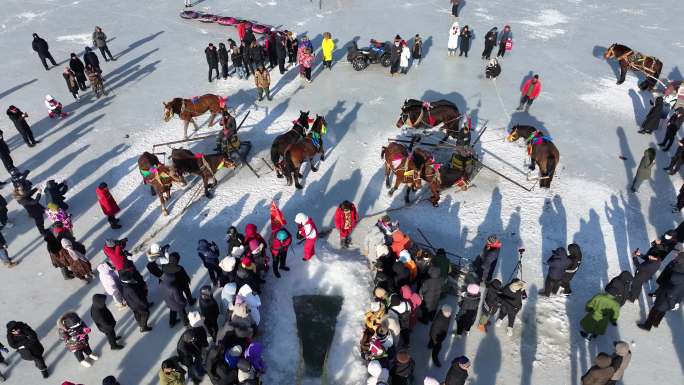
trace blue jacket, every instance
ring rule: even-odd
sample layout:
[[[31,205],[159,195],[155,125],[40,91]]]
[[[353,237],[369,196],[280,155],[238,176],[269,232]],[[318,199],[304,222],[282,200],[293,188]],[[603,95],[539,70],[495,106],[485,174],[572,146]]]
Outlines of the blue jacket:
[[[176,276],[173,274],[165,273],[162,277],[162,281],[159,287],[160,293],[169,309],[177,312],[181,312],[185,307],[186,303],[186,299],[182,295],[181,289],[176,283]]]

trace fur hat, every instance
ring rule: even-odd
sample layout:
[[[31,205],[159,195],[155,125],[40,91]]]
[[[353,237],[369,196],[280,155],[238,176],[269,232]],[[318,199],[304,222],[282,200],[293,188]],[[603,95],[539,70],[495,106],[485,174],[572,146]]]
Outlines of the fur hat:
[[[219,266],[223,271],[227,272],[230,272],[234,271],[236,263],[236,259],[232,256],[228,256],[224,258],[219,262]]]
[[[202,318],[198,311],[192,311],[188,313],[188,317],[189,323],[191,327],[200,326],[202,322]]]
[[[452,314],[452,312],[453,310],[451,306],[447,304],[443,304],[441,307],[441,311],[444,316],[446,317],[450,317]]]
[[[480,286],[478,284],[472,283],[467,285],[467,289],[466,290],[468,294],[474,295],[479,294],[480,290]]]

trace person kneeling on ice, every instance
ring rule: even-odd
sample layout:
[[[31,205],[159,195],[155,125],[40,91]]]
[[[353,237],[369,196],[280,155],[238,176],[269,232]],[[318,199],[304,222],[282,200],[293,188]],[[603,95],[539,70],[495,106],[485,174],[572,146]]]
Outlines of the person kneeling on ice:
[[[298,213],[295,218],[295,222],[298,228],[297,240],[304,240],[304,255],[302,260],[307,261],[315,257],[315,245],[318,235],[316,227],[312,219],[302,213]]]
[[[62,118],[66,117],[68,114],[62,111],[63,107],[61,103],[48,94],[45,97],[44,103],[48,110],[48,116],[51,118],[59,117]]]
[[[335,215],[335,227],[339,230],[340,236],[340,246],[343,248],[348,248],[351,243],[351,238],[350,236],[357,224],[358,220],[358,214],[355,205],[351,202],[344,200],[336,210]]]

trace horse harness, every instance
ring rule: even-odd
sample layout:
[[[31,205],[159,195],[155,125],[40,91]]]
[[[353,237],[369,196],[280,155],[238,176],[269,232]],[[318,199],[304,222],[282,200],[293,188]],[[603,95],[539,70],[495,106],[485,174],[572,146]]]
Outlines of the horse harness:
[[[533,151],[534,146],[539,144],[548,142],[552,142],[550,137],[537,130],[532,133],[529,137],[525,139],[527,146],[527,151],[529,156],[531,156]]]
[[[631,50],[616,58],[619,61],[625,61],[630,68],[637,70],[647,71],[655,74],[656,71],[655,66],[658,61],[656,58],[642,54],[642,53]],[[645,64],[647,59],[651,59],[652,64],[648,68]]]
[[[139,168],[139,170],[143,178],[143,180],[146,184],[149,182],[156,182],[162,186],[167,186],[171,185],[173,181],[173,177],[160,169],[164,165],[159,164],[152,167],[148,170],[146,170]]]
[[[419,108],[421,108],[420,113],[416,119],[412,122],[410,118],[410,113],[406,112],[402,112],[402,118],[403,122],[407,124],[411,128],[415,128],[422,123],[427,125],[429,128],[433,128],[438,125],[436,125],[436,118],[433,118],[431,113],[432,107],[429,102],[423,102],[423,105]],[[462,118],[459,112],[456,117],[456,118],[441,122],[446,127],[447,124]],[[427,121],[424,120],[426,110],[428,114]]]

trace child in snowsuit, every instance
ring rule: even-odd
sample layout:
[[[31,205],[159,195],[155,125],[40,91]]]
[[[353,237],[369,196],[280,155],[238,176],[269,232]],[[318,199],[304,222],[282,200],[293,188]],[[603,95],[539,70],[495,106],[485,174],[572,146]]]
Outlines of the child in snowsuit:
[[[318,235],[316,226],[311,218],[302,213],[298,213],[295,218],[295,222],[298,227],[297,239],[304,240],[304,252],[303,261],[308,261],[316,256],[315,253],[315,245]]]
[[[323,39],[321,45],[322,52],[323,58],[323,64],[324,68],[332,69],[333,52],[335,48],[335,44],[331,36],[331,32],[325,32],[323,35]]]
[[[44,103],[48,111],[48,115],[50,118],[54,118],[58,117],[63,118],[67,116],[68,114],[62,111],[63,107],[61,103],[49,95],[46,94]]]
[[[58,332],[59,338],[63,340],[67,349],[73,353],[82,366],[87,367],[91,367],[92,363],[85,359],[89,358],[94,361],[100,358],[93,353],[89,345],[89,339],[88,334],[92,331],[75,312],[68,312],[61,316],[57,322]]]
[[[336,210],[335,215],[335,227],[339,230],[340,236],[340,244],[342,248],[348,248],[351,243],[351,239],[350,235],[356,226],[358,221],[358,216],[356,208],[354,204],[348,201],[343,201]]]

